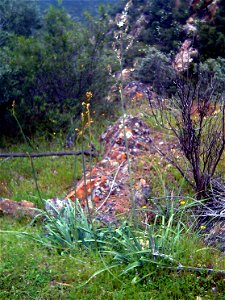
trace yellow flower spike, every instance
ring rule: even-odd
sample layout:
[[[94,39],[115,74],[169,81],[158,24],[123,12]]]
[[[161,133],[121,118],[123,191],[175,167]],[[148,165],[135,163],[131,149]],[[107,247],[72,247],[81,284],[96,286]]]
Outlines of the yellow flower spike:
[[[88,91],[90,92],[86,92],[86,97],[89,102],[93,96],[92,92]]]
[[[183,200],[181,201],[180,202],[181,205],[185,205],[187,203]]]
[[[145,205],[141,207],[144,209],[146,209],[148,207]]]
[[[202,225],[199,227],[203,230],[206,229],[206,226]]]

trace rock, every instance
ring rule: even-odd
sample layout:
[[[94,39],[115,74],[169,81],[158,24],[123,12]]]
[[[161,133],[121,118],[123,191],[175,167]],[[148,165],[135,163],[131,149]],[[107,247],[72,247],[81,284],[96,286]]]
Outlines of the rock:
[[[188,69],[190,64],[193,60],[194,57],[197,57],[198,53],[197,49],[193,48],[192,45],[192,40],[188,39],[186,39],[182,45],[178,53],[175,58],[173,65],[174,69],[178,72],[183,72]]]
[[[194,25],[187,22],[186,26],[185,24],[183,28],[186,34],[192,34],[197,32],[197,27]]]
[[[50,215],[55,216],[56,216],[58,211],[59,213],[65,205],[67,205],[71,203],[71,201],[67,199],[62,199],[62,200],[58,198],[54,198],[52,199],[48,199],[45,204],[45,209]]]
[[[35,211],[35,207],[33,203],[25,200],[19,201],[15,201],[8,199],[0,199],[0,215],[7,215],[15,217],[19,217],[28,216],[33,217],[38,213]]]
[[[106,132],[100,137],[100,142],[105,144],[105,152],[102,160],[96,164],[95,168],[86,174],[86,185],[85,182],[84,177],[78,182],[76,191],[72,190],[67,196],[67,199],[74,200],[76,196],[84,207],[86,206],[86,202],[92,199],[93,203],[89,202],[89,208],[97,212],[96,218],[103,222],[115,222],[117,214],[124,214],[129,212],[131,208],[131,200],[127,153],[126,148],[125,133],[126,135],[127,143],[130,160],[135,161],[135,159],[150,149],[151,141],[150,136],[151,132],[148,126],[140,119],[129,115],[118,119],[116,123],[108,128]],[[148,185],[142,181],[142,185],[138,186],[142,201],[136,201],[136,205],[139,207],[144,204],[147,205],[146,200],[150,191],[150,189]]]
[[[124,96],[125,96],[131,100],[137,101],[137,102],[142,100],[144,99],[148,99],[153,97],[153,94],[151,86],[143,83],[139,81],[132,81],[124,87]]]

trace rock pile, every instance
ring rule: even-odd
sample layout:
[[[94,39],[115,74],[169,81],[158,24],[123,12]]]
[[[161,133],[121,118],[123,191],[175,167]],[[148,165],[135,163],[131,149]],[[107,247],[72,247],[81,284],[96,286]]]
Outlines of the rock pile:
[[[88,202],[89,207],[97,212],[97,218],[103,222],[112,222],[116,220],[117,215],[127,213],[131,207],[131,198],[129,174],[129,166],[128,155],[130,161],[134,161],[138,157],[149,151],[151,146],[150,129],[143,121],[136,117],[130,116],[126,116],[125,118],[121,117],[115,124],[109,127],[105,133],[101,136],[100,141],[105,144],[105,153],[102,160],[97,163],[95,167],[86,174],[85,178],[83,177],[78,184],[76,190],[71,191],[67,196],[67,198],[73,200],[77,197],[84,207]],[[150,193],[150,188],[142,178],[140,182],[136,183],[132,194],[135,195],[135,203],[138,208],[147,206],[147,199]]]

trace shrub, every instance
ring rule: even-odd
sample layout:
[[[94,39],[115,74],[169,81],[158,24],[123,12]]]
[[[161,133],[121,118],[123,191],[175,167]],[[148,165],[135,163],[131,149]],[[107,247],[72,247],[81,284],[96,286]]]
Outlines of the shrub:
[[[149,83],[153,86],[154,90],[158,93],[165,89],[166,89],[168,93],[171,88],[172,91],[173,85],[173,81],[175,74],[175,73],[173,69],[169,58],[164,54],[158,50],[154,47],[150,47],[145,58],[143,58],[138,69],[137,70],[136,77],[140,80],[145,83]]]

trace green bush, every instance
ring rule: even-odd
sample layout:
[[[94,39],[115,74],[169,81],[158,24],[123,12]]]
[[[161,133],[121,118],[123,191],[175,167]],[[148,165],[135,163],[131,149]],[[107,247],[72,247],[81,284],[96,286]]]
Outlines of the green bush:
[[[0,89],[1,127],[2,133],[6,133],[3,128],[7,128],[7,135],[11,132],[15,131],[14,123],[10,115],[10,108],[15,99],[17,116],[26,134],[44,130],[52,132],[60,130],[65,130],[70,124],[75,122],[80,113],[82,108],[81,104],[87,91],[92,91],[94,96],[91,104],[96,105],[103,101],[111,81],[107,67],[110,63],[114,72],[118,68],[115,62],[113,51],[106,47],[107,39],[106,35],[108,26],[107,16],[98,21],[90,16],[86,16],[87,26],[82,26],[74,21],[64,10],[51,7],[44,16],[42,22],[42,28],[34,35],[29,37],[15,34],[12,34],[6,46],[0,48],[0,51],[3,58],[3,62],[0,68]]]
[[[173,79],[175,75],[175,73],[173,69],[169,58],[164,54],[155,48],[154,47],[150,47],[145,58],[143,58],[137,70],[136,77],[143,82],[151,84],[156,92],[158,93],[162,93],[162,91],[166,89],[169,93],[169,90],[173,91]]]
[[[139,40],[145,43],[156,46],[162,51],[168,52],[176,50],[180,44],[183,37],[182,29],[182,25],[184,24],[189,12],[188,4],[187,1],[180,1],[179,6],[177,6],[174,0],[167,1],[161,0],[155,0],[151,1],[147,0],[144,6],[144,13],[147,17],[149,21],[148,25],[146,27],[142,32],[139,38]]]
[[[225,0],[220,0],[219,3],[219,8],[216,13],[215,17],[209,22],[200,22],[198,26],[198,35],[196,43],[196,45],[198,48],[201,56],[201,60],[205,60],[208,58],[215,58],[220,57],[218,56],[224,57],[225,53],[225,29],[224,25],[225,21]]]

